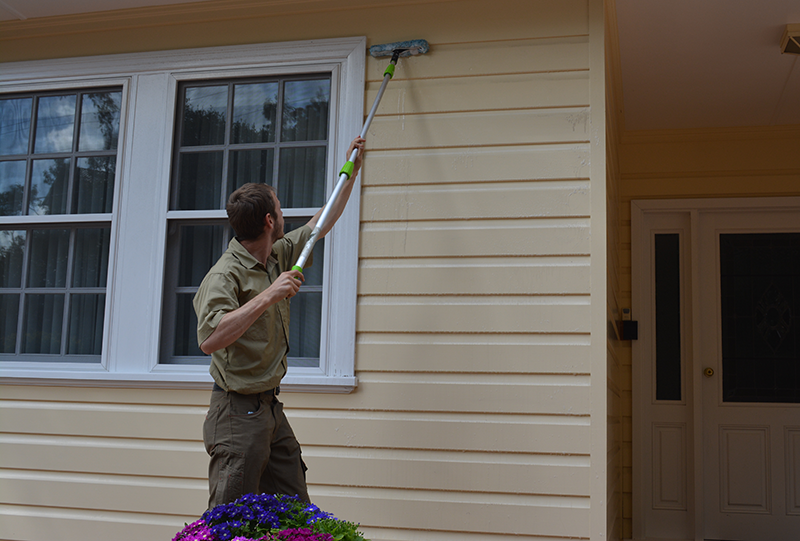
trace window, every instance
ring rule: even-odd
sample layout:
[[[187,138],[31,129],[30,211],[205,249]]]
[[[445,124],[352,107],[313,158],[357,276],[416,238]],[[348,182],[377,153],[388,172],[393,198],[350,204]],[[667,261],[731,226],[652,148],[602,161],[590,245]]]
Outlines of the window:
[[[75,92],[21,94],[0,99],[0,215],[6,218],[0,228],[0,358],[38,361],[101,362],[112,212],[120,119],[121,90],[117,89],[93,89]]]
[[[0,135],[0,269],[0,330],[0,379],[5,383],[76,381],[106,385],[209,385],[208,358],[198,353],[191,299],[200,281],[231,238],[223,203],[234,187],[249,181],[270,183],[278,189],[288,229],[303,224],[323,205],[334,185],[348,142],[361,130],[366,46],[364,37],[306,42],[228,47],[17,63],[0,67],[0,99],[4,105]],[[316,246],[302,294],[292,304],[290,369],[281,387],[346,392],[355,386],[354,363],[359,193],[357,189],[334,230]],[[73,118],[69,128],[60,124],[63,118]]]
[[[296,211],[292,220],[287,223],[287,231],[306,222],[325,202],[325,175],[329,141],[330,76],[326,74],[181,84],[179,88],[178,119],[176,123],[170,199],[171,210],[187,211],[168,223],[167,261],[162,348],[162,363],[208,364],[209,358],[199,350],[196,339],[197,320],[192,305],[192,300],[205,274],[226,248],[233,233],[225,220],[195,220],[191,211],[224,209],[228,194],[248,182],[268,184],[277,189],[283,209]],[[319,367],[323,290],[324,238],[314,248],[314,264],[306,272],[306,283],[292,302],[289,366]]]

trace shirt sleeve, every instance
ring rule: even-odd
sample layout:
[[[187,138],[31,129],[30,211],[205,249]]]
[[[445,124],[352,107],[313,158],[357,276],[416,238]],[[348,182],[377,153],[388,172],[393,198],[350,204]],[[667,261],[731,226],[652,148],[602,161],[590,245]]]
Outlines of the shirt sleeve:
[[[202,344],[213,332],[225,314],[239,308],[237,283],[231,277],[224,274],[213,273],[206,276],[199,288],[193,300],[194,308],[198,319],[197,332],[198,345]]]
[[[311,228],[306,225],[293,230],[288,233],[273,245],[273,250],[279,263],[279,266],[282,271],[290,270],[299,258],[306,243],[310,237],[312,232]],[[304,266],[306,268],[311,266],[313,262],[313,250]]]

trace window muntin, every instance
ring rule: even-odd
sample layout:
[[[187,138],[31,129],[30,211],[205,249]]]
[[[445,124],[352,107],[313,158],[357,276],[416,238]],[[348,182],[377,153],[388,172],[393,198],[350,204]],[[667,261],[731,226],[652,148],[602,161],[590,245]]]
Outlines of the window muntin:
[[[0,303],[4,314],[0,318],[0,360],[55,361],[99,363],[101,359],[111,236],[111,223],[122,93],[120,89],[92,89],[72,92],[42,93],[0,98],[0,216],[5,217],[0,225]],[[79,221],[68,216],[81,214]]]
[[[324,204],[326,171],[330,126],[329,114],[331,90],[330,76],[313,74],[300,77],[282,77],[197,83],[188,81],[179,87],[178,116],[170,208],[174,211],[187,211],[168,223],[167,258],[164,307],[164,328],[161,359],[163,364],[208,364],[210,358],[202,354],[196,343],[196,318],[191,302],[204,275],[226,248],[233,234],[225,219],[197,219],[192,211],[224,209],[228,194],[248,182],[269,184],[277,188],[283,211],[290,211],[286,219],[286,232],[305,223]],[[289,366],[319,367],[322,321],[324,241],[315,246],[314,264],[307,273],[304,286],[292,302]]]

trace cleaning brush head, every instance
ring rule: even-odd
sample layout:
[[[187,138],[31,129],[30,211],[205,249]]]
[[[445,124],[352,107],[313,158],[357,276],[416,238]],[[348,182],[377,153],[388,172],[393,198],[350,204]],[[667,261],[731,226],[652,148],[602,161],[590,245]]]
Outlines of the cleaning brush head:
[[[374,57],[392,56],[395,52],[399,51],[399,57],[414,56],[427,53],[430,48],[426,40],[411,40],[406,41],[370,46],[369,51],[370,55]]]

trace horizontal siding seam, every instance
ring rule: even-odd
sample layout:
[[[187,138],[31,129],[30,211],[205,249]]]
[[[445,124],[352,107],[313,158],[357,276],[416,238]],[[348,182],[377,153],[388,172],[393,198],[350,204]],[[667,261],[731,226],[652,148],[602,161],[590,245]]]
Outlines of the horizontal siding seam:
[[[403,147],[382,147],[373,151],[387,152],[410,151],[437,150],[476,149],[504,148],[511,147],[542,147],[560,145],[570,146],[589,145],[591,141],[588,139],[577,139],[575,140],[555,141],[507,143],[493,143],[462,145],[441,145],[422,147],[405,146]],[[388,115],[391,116],[403,116],[403,114]]]
[[[589,74],[590,70],[587,66],[587,68],[575,68],[559,70],[555,69],[549,70],[511,71],[499,72],[489,72],[477,74],[447,75],[420,77],[410,77],[406,78],[398,77],[393,77],[392,80],[396,82],[403,81],[413,82],[414,81],[446,80],[451,79],[458,79],[491,77],[506,76],[529,75],[539,75],[571,73]],[[367,79],[366,84],[373,84],[377,85],[381,83],[383,79]]]
[[[409,112],[408,111],[391,113],[376,114],[374,118],[388,118],[400,116],[406,117],[419,116],[426,116],[449,115],[465,113],[483,113],[506,112],[533,111],[542,111],[564,109],[585,109],[589,107],[589,104],[579,104],[570,104],[546,106],[520,107],[498,108],[449,110]]]

